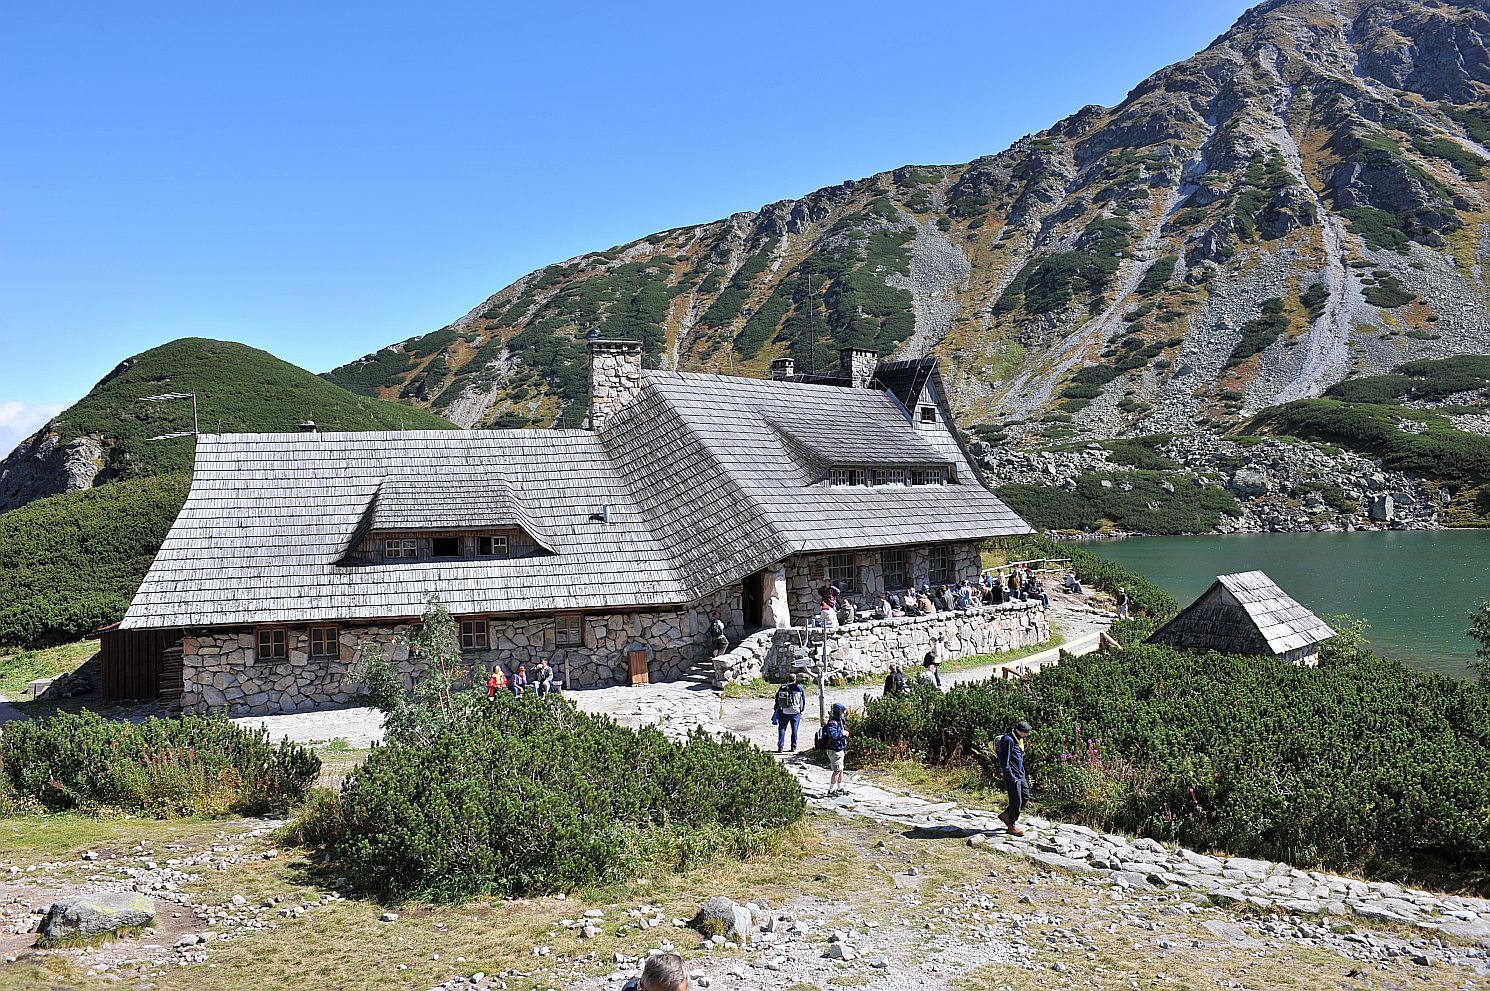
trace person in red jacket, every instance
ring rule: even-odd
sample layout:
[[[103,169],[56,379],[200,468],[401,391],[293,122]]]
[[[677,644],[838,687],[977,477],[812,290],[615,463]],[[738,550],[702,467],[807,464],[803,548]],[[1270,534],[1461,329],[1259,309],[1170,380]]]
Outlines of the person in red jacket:
[[[499,665],[493,669],[487,682],[488,694],[488,699],[494,699],[498,690],[507,687],[507,679],[505,673]]]

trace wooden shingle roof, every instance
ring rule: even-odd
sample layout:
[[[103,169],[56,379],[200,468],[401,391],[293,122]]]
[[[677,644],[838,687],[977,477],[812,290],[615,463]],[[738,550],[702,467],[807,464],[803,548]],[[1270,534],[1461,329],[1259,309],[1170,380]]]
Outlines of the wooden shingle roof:
[[[123,628],[402,618],[419,615],[432,592],[455,614],[642,608],[687,604],[799,552],[919,544],[1030,532],[1029,526],[980,484],[955,444],[938,449],[883,390],[648,371],[639,396],[612,416],[603,431],[507,430],[205,435],[199,439],[192,490],[122,623]],[[519,525],[552,554],[518,558],[352,565],[345,555],[368,530],[454,530]],[[939,486],[830,486],[820,473],[827,464],[946,464],[955,469],[958,484]]]
[[[1192,649],[1210,649],[1230,652],[1282,655],[1333,637],[1336,631],[1281,590],[1263,571],[1252,571],[1220,576],[1204,594],[1149,638],[1150,642]]]

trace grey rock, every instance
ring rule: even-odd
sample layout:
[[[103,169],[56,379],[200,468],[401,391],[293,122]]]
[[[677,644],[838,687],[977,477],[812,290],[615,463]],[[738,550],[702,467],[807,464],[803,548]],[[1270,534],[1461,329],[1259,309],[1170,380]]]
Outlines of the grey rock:
[[[86,939],[120,929],[155,925],[156,916],[154,900],[138,893],[112,892],[59,900],[51,906],[40,927],[40,933],[44,941],[53,942],[74,938]]]
[[[752,930],[753,920],[749,910],[728,898],[717,896],[706,900],[689,924],[701,931],[706,931],[717,927],[724,935],[736,937],[742,942],[748,939]]]

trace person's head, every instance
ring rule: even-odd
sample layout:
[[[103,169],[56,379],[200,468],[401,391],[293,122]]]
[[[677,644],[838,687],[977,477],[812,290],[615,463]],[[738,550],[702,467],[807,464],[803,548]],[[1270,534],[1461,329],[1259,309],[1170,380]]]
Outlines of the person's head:
[[[675,953],[661,953],[650,957],[644,966],[639,983],[640,991],[687,991],[690,985],[687,968],[681,957]]]
[[[789,673],[789,682],[792,684],[797,684],[799,679],[799,674],[794,670]]]
[[[846,714],[846,707],[841,703],[834,703],[831,710],[831,718],[835,720],[841,720]]]
[[[1021,739],[1027,738],[1032,731],[1032,727],[1028,721],[1021,719],[1014,724],[1012,728],[1012,732]]]
[[[526,668],[525,664],[520,664],[518,668],[518,674],[526,674]]]
[[[1123,593],[1125,591],[1124,587],[1120,586],[1119,586],[1117,590],[1119,593]]]
[[[934,668],[937,664],[937,660],[935,654],[929,651],[923,658],[923,667],[928,668]]]

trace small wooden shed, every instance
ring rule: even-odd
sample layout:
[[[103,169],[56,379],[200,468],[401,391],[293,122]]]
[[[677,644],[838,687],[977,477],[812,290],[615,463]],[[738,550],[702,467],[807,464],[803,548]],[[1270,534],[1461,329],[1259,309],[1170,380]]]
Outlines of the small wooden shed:
[[[1317,663],[1318,643],[1336,635],[1333,629],[1287,594],[1261,570],[1219,576],[1207,591],[1169,622],[1154,633],[1147,642],[1189,649],[1276,656],[1295,664],[1312,665]]]
[[[106,703],[159,700],[170,702],[179,700],[182,690],[181,642],[182,630],[177,628],[122,630],[117,623],[99,631],[101,696]]]

